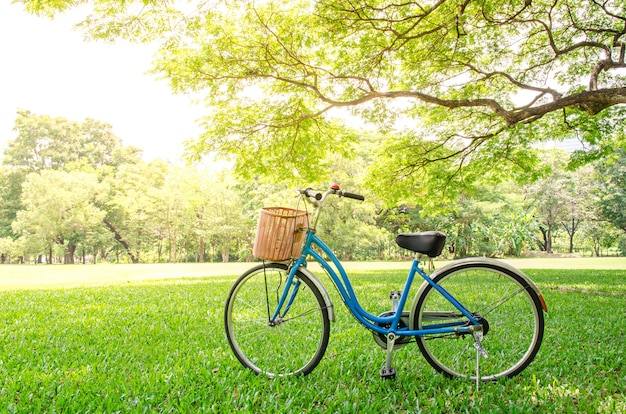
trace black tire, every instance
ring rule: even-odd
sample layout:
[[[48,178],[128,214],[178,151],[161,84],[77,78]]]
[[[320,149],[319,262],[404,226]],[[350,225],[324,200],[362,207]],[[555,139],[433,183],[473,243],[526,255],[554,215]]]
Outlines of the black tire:
[[[258,374],[264,374],[270,377],[308,374],[318,365],[324,354],[329,341],[330,325],[328,311],[322,294],[313,282],[303,273],[298,270],[296,277],[301,283],[295,300],[292,304],[286,317],[275,324],[269,323],[284,287],[288,274],[287,266],[280,263],[270,263],[254,267],[240,276],[231,289],[226,303],[224,315],[226,333],[231,349],[242,364]]]
[[[541,302],[536,292],[531,288],[526,280],[508,269],[495,264],[481,264],[471,263],[446,270],[435,277],[434,281],[443,287],[474,315],[482,318],[485,332],[482,344],[489,356],[480,360],[480,380],[488,381],[503,377],[512,377],[518,374],[532,362],[541,345],[544,329],[544,317]],[[440,372],[451,377],[461,377],[476,380],[476,351],[472,334],[460,335],[451,334],[446,336],[436,335],[417,338],[419,349],[430,365]],[[413,326],[420,329],[442,322],[431,316],[443,312],[457,313],[459,317],[448,317],[448,322],[455,320],[466,320],[445,298],[429,285],[421,293],[413,310]]]

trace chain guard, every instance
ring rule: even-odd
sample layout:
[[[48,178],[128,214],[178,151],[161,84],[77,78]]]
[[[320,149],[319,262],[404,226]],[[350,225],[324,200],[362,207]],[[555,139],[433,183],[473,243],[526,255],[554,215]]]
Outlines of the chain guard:
[[[387,339],[386,335],[377,332],[373,332],[374,340],[378,346],[385,350],[387,349]],[[397,336],[395,342],[394,346],[394,350],[401,348],[415,339],[412,337]],[[409,313],[408,311],[404,311],[399,324],[399,328],[403,328],[408,327]],[[394,311],[388,311],[383,313],[378,317],[389,317],[394,315]],[[390,324],[376,324],[379,326],[386,329],[390,328]]]

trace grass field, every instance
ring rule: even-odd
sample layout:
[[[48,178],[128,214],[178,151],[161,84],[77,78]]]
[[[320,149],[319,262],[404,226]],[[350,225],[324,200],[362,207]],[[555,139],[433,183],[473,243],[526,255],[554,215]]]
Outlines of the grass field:
[[[536,360],[517,378],[482,385],[478,393],[469,382],[447,379],[434,371],[423,359],[416,346],[406,346],[394,356],[398,375],[394,381],[380,381],[378,373],[385,355],[343,307],[338,306],[327,353],[319,366],[307,377],[271,380],[251,374],[238,363],[229,349],[223,330],[223,305],[233,281],[249,264],[211,265],[140,265],[0,266],[0,307],[4,316],[0,322],[0,412],[112,413],[209,412],[508,412],[626,412],[626,369],[624,348],[626,344],[626,259],[567,259],[552,263],[535,260],[513,263],[524,269],[541,287],[549,307],[544,342]],[[376,264],[351,264],[357,290],[374,313],[392,289],[401,288],[407,263]],[[341,303],[331,286],[327,286],[336,304]]]

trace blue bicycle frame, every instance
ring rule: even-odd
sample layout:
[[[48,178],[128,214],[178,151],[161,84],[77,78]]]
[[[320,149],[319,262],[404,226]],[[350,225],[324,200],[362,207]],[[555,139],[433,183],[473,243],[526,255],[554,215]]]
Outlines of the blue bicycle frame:
[[[370,330],[385,335],[392,333],[398,336],[408,337],[452,333],[471,333],[473,328],[471,325],[480,326],[480,324],[471,313],[448,292],[442,287],[433,281],[419,266],[419,259],[414,259],[406,280],[398,306],[397,312],[390,316],[375,316],[364,310],[358,301],[349,278],[339,260],[329,247],[318,237],[313,230],[309,229],[306,235],[306,240],[301,253],[301,257],[294,262],[291,268],[282,294],[276,309],[272,317],[271,323],[286,316],[293,302],[296,298],[301,282],[295,278],[297,272],[300,267],[307,267],[307,256],[311,256],[329,275],[339,292],[345,304],[360,323]],[[444,297],[463,315],[467,318],[470,323],[457,320],[453,322],[429,325],[426,329],[413,330],[400,326],[401,317],[416,273],[418,274]],[[315,249],[317,248],[330,259],[335,268]]]

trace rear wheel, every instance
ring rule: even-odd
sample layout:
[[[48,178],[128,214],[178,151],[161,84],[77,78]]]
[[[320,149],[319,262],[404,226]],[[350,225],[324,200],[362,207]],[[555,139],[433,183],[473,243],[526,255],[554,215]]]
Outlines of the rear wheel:
[[[297,293],[286,314],[272,322],[270,320],[277,307],[278,302],[284,289],[288,274],[288,266],[278,263],[270,263],[252,268],[241,276],[235,283],[230,292],[227,300],[224,314],[226,333],[231,348],[240,362],[257,373],[271,376],[305,375],[310,372],[317,366],[324,354],[329,340],[330,325],[328,313],[323,296],[315,285],[305,274],[298,270],[290,296],[297,288]]]
[[[537,294],[522,277],[507,269],[496,264],[479,264],[473,263],[446,270],[433,279],[449,292],[483,324],[484,336],[481,342],[489,357],[480,360],[480,379],[484,381],[516,375],[528,366],[538,352],[542,341],[544,328],[544,316],[540,300]],[[417,339],[418,347],[426,359],[436,370],[449,376],[476,379],[476,352],[474,337],[470,334],[457,335],[453,333],[445,335],[428,335]],[[430,285],[421,292],[413,313],[413,326],[420,330],[438,325],[468,320],[458,310]]]

